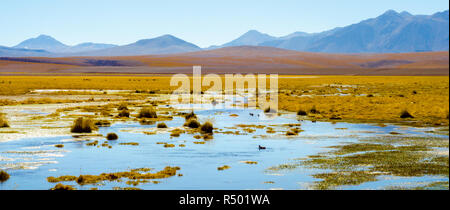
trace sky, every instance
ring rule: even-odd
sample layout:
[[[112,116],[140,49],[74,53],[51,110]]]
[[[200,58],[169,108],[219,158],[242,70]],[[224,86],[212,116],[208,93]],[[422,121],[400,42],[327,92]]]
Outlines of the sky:
[[[413,14],[431,14],[449,9],[449,4],[448,0],[373,0],[369,1],[353,0],[207,0],[167,0],[163,1],[143,0],[1,0],[0,7],[0,46],[13,46],[28,38],[36,37],[41,34],[49,35],[66,44],[71,45],[87,42],[107,43],[120,45],[132,43],[138,40],[157,37],[166,34],[170,34],[202,47],[224,44],[238,37],[249,30],[253,29],[275,36],[283,36],[296,31],[310,32],[318,32],[359,22],[362,20],[378,16],[390,9],[400,12],[407,11]]]

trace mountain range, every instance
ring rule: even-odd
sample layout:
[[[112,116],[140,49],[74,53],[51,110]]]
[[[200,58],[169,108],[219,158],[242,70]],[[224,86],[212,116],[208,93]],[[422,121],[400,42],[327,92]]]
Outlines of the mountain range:
[[[391,53],[437,51],[449,51],[449,10],[429,15],[413,15],[407,12],[398,13],[392,9],[377,17],[365,20],[355,24],[318,33],[295,32],[285,36],[277,37],[262,33],[255,30],[251,30],[234,40],[219,46],[212,46],[205,49],[213,49],[237,46],[261,46],[308,52],[341,53]],[[41,35],[35,38],[28,39],[13,47],[6,47],[0,46],[0,57],[57,57],[80,56],[122,56],[168,54],[192,52],[206,50],[171,35],[166,35],[150,39],[143,39],[131,44],[119,46],[110,44],[90,43],[84,43],[73,46],[66,45],[47,35]]]

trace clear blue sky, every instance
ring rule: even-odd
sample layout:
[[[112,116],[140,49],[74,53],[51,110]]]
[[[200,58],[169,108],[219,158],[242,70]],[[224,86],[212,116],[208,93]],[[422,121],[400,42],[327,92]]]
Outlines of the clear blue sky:
[[[413,14],[429,14],[449,9],[449,4],[447,0],[375,0],[371,1],[351,0],[218,0],[168,0],[162,1],[140,0],[1,0],[0,7],[0,45],[7,46],[13,46],[26,39],[43,34],[50,35],[63,42],[70,45],[86,42],[96,42],[118,44],[128,44],[144,38],[151,38],[166,34],[171,34],[202,47],[228,42],[249,30],[254,29],[276,36],[286,35],[295,31],[318,32],[355,23],[368,18],[376,17],[389,9],[393,9],[399,12],[407,11]]]

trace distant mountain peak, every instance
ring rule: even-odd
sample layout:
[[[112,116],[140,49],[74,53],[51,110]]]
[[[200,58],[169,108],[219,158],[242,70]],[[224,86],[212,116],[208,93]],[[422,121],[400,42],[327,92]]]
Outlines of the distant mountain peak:
[[[54,38],[50,36],[45,34],[42,34],[37,37],[35,38],[38,39],[54,39]]]
[[[167,46],[168,45],[188,44],[189,44],[196,47],[198,47],[194,45],[176,37],[172,35],[168,34],[160,36],[154,38],[138,40],[138,41],[133,44],[140,46],[144,46],[150,44],[154,45],[154,44]]]
[[[32,49],[41,50],[45,50],[51,52],[56,52],[64,50],[70,47],[60,42],[52,37],[51,36],[42,34],[35,38],[31,38],[24,41],[13,47],[15,48]]]
[[[256,30],[249,30],[249,31],[242,35],[238,38],[230,42],[223,45],[223,47],[236,46],[240,46],[244,45],[255,46],[261,43],[277,39],[276,37],[271,36],[267,34],[262,33]]]
[[[400,14],[398,12],[392,9],[388,10],[381,15],[395,15]]]
[[[406,11],[403,11],[399,14],[404,17],[409,17],[413,16],[413,15]]]

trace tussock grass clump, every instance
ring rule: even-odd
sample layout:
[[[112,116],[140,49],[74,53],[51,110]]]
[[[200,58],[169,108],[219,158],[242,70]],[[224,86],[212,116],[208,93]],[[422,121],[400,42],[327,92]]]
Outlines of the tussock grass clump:
[[[164,147],[167,148],[172,148],[176,146],[173,144],[164,144]]]
[[[142,108],[139,113],[138,116],[138,118],[157,118],[157,116],[156,111],[152,108]]]
[[[264,113],[275,113],[278,111],[274,109],[273,110],[270,106],[264,109]]]
[[[92,120],[88,118],[87,119],[82,117],[79,118],[75,120],[71,129],[71,132],[74,133],[92,133],[92,131],[97,129]]]
[[[206,141],[213,139],[213,135],[209,134],[206,134],[201,137]]]
[[[87,143],[85,144],[88,146],[97,146],[99,142],[96,140],[95,141]]]
[[[300,116],[307,116],[307,112],[304,110],[301,109],[297,111],[297,115]]]
[[[97,120],[94,124],[98,127],[109,127],[111,126],[111,122],[110,122],[107,120]]]
[[[103,110],[99,113],[103,116],[111,116],[110,112],[106,110]]]
[[[228,166],[229,165],[223,165],[225,166],[218,167],[217,170],[222,171],[222,170],[226,170],[232,167]]]
[[[117,109],[117,110],[121,111],[119,110],[128,110],[127,104],[126,103],[123,103],[119,104],[119,105]]]
[[[197,117],[196,115],[192,110],[192,112],[186,115],[185,116],[186,121],[190,120],[191,119],[195,119],[196,121]]]
[[[309,113],[314,114],[319,114],[320,113],[317,109],[315,105],[312,107],[311,108],[309,111]]]
[[[0,128],[10,127],[9,123],[7,122],[6,118],[5,118],[3,113],[0,113]]]
[[[164,123],[162,122],[157,124],[157,128],[167,128],[167,125]]]
[[[173,137],[178,137],[183,133],[184,133],[186,132],[180,129],[174,129],[173,131],[172,129],[170,136]]]
[[[0,172],[0,183],[2,183],[6,181],[10,178],[10,175],[6,172],[2,170]]]
[[[286,132],[287,137],[288,136],[292,136],[297,135],[301,132],[304,131],[298,128],[294,128]]]
[[[119,111],[118,117],[124,117],[129,118],[130,114],[130,112],[129,111],[124,109],[124,111],[123,109],[120,113]]]
[[[201,125],[200,129],[202,132],[212,134],[213,132],[213,128],[214,130],[213,124],[210,122],[208,121],[206,122],[202,125]]]
[[[186,126],[190,128],[198,128],[202,125],[195,119],[190,118],[190,119],[185,122],[184,126]]]
[[[409,118],[415,118],[406,110],[405,110],[401,112],[400,118],[404,119]]]
[[[69,185],[64,185],[60,183],[58,184],[54,187],[49,190],[62,191],[76,190],[77,189]]]
[[[109,140],[117,140],[118,139],[118,135],[114,133],[108,133],[106,137],[108,141]]]

